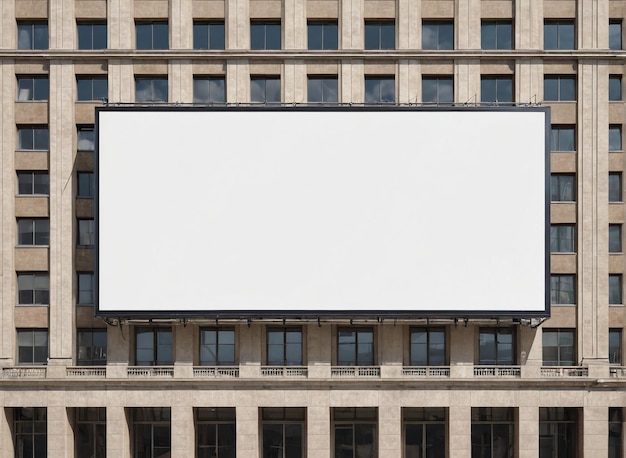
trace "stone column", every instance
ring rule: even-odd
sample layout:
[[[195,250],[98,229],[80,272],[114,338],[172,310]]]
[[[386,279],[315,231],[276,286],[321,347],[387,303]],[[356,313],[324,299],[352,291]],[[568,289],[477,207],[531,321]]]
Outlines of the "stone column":
[[[231,50],[238,50],[249,49],[250,43],[250,28],[249,5],[248,0],[225,0],[225,22],[226,44],[226,49]]]
[[[306,427],[307,435],[307,454],[308,458],[331,458],[331,442],[329,438],[331,429],[331,425],[329,401],[328,394],[324,391],[309,392],[309,396],[313,398],[309,402],[309,407],[307,407],[307,423]]]
[[[307,33],[306,0],[284,0],[283,34],[284,38],[283,49],[307,49]]]
[[[229,60],[226,65],[226,99],[228,103],[250,103],[250,72],[248,60]]]
[[[362,60],[343,60],[341,63],[341,74],[340,78],[341,84],[341,103],[364,103],[364,66]]]
[[[402,428],[401,407],[398,405],[393,405],[393,402],[387,402],[382,401],[379,408],[379,425],[378,430],[379,458],[394,458],[402,456]]]
[[[131,458],[130,441],[130,426],[127,420],[126,412],[124,408],[124,396],[117,396],[114,391],[109,393],[109,400],[106,413],[106,436],[107,458]]]
[[[47,406],[47,446],[48,456],[74,458],[74,452],[73,431],[68,416],[68,411],[66,407],[62,405],[60,406]],[[48,399],[55,399],[61,403],[65,400],[62,392],[56,392]]]
[[[305,62],[301,60],[287,60],[284,64],[282,82],[283,80],[284,94],[283,103],[307,103],[307,67]]]
[[[193,408],[185,404],[174,404],[171,408],[171,458],[186,458],[195,456],[195,446],[194,442],[195,434]]]
[[[250,457],[254,457],[259,456],[259,426],[258,415],[259,417],[258,407],[255,405],[249,406],[236,406],[236,420],[237,448],[236,452],[237,456]]]
[[[398,67],[398,102],[403,104],[410,103],[420,103],[422,98],[421,87],[421,68],[419,60],[400,60]]]
[[[449,456],[457,458],[471,458],[471,407],[467,405],[453,405],[455,399],[451,397],[451,404],[449,408]],[[459,401],[466,401],[466,399],[462,399]]]
[[[12,430],[13,418],[13,409],[4,407],[0,413],[0,444],[3,444],[0,448],[0,458],[15,458],[14,446]]]
[[[609,434],[608,423],[609,419],[607,406],[591,406],[587,405],[584,409],[583,422],[583,429],[584,434],[583,441],[583,456],[597,457],[604,456],[608,456],[608,432]]]
[[[519,458],[536,458],[539,453],[539,409],[535,406],[520,406],[518,410],[518,432],[519,454]],[[532,398],[531,402],[535,400]]]
[[[330,325],[310,325],[306,327],[306,356],[309,368],[309,378],[330,378],[330,368],[332,360],[332,337]]]
[[[339,23],[341,35],[339,45],[340,49],[351,49],[362,50],[364,47],[364,19],[363,15],[364,9],[364,0],[342,0],[340,3],[340,12]]]
[[[451,328],[450,347],[450,356],[451,378],[460,378],[473,377],[473,365],[475,358],[474,354],[475,336],[475,329],[474,325],[465,326],[461,321],[456,326]]]

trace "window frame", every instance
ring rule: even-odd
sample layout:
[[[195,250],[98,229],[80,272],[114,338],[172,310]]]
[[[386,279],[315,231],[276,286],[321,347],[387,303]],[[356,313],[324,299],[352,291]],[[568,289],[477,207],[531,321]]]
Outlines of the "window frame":
[[[201,327],[199,330],[199,366],[233,366],[237,365],[237,334],[234,327]],[[210,345],[214,345],[215,358],[212,360],[203,358],[203,347],[209,347]],[[214,343],[210,342],[206,344],[204,339],[205,333],[211,333],[215,332],[215,339]],[[223,349],[226,348],[232,347],[232,359],[227,359],[227,357],[223,356],[226,350]],[[219,341],[223,340],[226,333],[232,334],[232,344],[228,342],[224,343]],[[222,335],[222,339],[220,339],[220,335]]]
[[[609,172],[608,187],[608,199],[609,203],[616,203],[623,202],[623,178],[621,172]],[[619,200],[615,198],[619,196]],[[610,178],[614,178],[613,180]]]
[[[514,45],[513,20],[483,20],[481,23],[481,50],[510,50],[515,49]],[[495,31],[494,35],[495,41],[495,45],[492,45],[486,46],[485,39],[488,25],[495,27]],[[508,48],[504,43],[501,47],[500,42],[501,35],[498,30],[499,26],[508,26],[508,39],[503,42],[509,44]]]
[[[206,21],[193,21],[193,50],[224,50],[226,42],[225,27],[225,21],[221,20],[210,20]],[[206,39],[206,47],[205,44],[205,37]]]
[[[170,50],[169,37],[169,23],[167,20],[163,21],[147,21],[137,20],[135,23],[135,50]],[[163,38],[160,34],[165,32],[167,43],[163,44]],[[145,40],[151,42],[144,45],[142,42],[140,47],[140,40]],[[161,30],[164,25],[165,31]]]
[[[576,202],[576,175],[572,173],[551,173],[551,202]],[[564,200],[564,198],[567,194],[566,188],[570,186],[572,199]],[[571,179],[571,183],[561,183],[562,178],[564,182],[564,178]],[[555,193],[554,191],[558,191]]]
[[[449,418],[449,407],[402,407],[403,456],[408,457],[431,457],[430,452],[434,453],[433,458],[443,457],[447,456],[448,442],[447,434]],[[408,428],[421,429],[421,434],[410,433]],[[416,440],[416,444],[409,444],[409,440]],[[409,446],[413,446],[411,450],[416,453],[409,452]],[[443,429],[437,434],[434,430]],[[443,436],[443,441],[436,440]],[[436,442],[433,442],[434,435]]]
[[[226,78],[222,76],[194,75],[193,80],[193,103],[198,104],[219,105],[226,104]],[[208,100],[201,100],[198,93],[200,83],[204,83],[205,81],[207,84],[207,88]],[[217,82],[221,83],[221,94],[213,101],[213,95],[217,89],[212,90],[213,82]]]
[[[375,328],[367,326],[356,326],[351,327],[339,326],[337,329],[337,335],[336,340],[337,344],[336,357],[338,366],[358,367],[377,366],[377,334]],[[363,360],[360,349],[360,345],[366,345],[370,347],[371,359]],[[352,356],[348,359],[344,360],[342,354],[345,349],[342,351],[342,346],[354,346],[354,351]],[[348,341],[342,342],[342,333],[349,333],[353,334],[353,341]],[[368,335],[371,337],[371,342],[359,342]]]
[[[550,224],[550,251],[552,254],[557,253],[565,253],[569,254],[576,253],[576,224]]]
[[[339,43],[338,20],[309,20],[307,23],[307,50],[337,50],[339,47]],[[322,46],[312,46],[312,28],[319,27],[320,29],[320,35],[319,40]],[[326,38],[328,34],[333,35],[333,38],[329,39],[327,44]],[[327,32],[326,28],[332,29]]]
[[[512,75],[481,75],[481,103],[505,104],[509,104],[513,103],[514,95],[514,83]],[[487,82],[491,82],[493,81],[495,85],[495,100],[485,100],[485,86]],[[499,88],[504,82],[511,87],[501,89],[505,92],[501,93]],[[507,90],[510,95],[510,98],[506,98]],[[503,96],[501,101],[499,96]]]
[[[172,366],[174,363],[174,356],[175,344],[173,331],[173,327],[159,326],[136,326],[134,334],[134,362],[136,366]],[[152,335],[151,347],[139,347],[139,334]],[[150,351],[152,352],[150,359],[139,359],[139,353],[141,350]],[[159,344],[159,338],[162,334],[164,337],[169,334],[169,343]],[[169,360],[166,355],[162,355],[160,350],[167,352],[169,347]]]
[[[361,447],[370,445],[372,450],[371,456],[378,456],[378,451],[379,445],[378,441],[379,419],[379,411],[377,407],[331,407],[331,430],[332,442],[331,446],[335,456],[340,456],[336,452],[339,445],[337,442],[338,430],[351,430],[352,442],[352,458],[358,458],[357,447],[360,445]],[[371,437],[371,444],[358,444],[357,437],[367,437]],[[352,415],[343,415],[338,419],[340,412],[352,413]],[[341,448],[346,453],[341,455],[343,457],[348,456],[348,450]],[[361,429],[360,433],[357,429]],[[363,431],[366,429],[370,431]]]
[[[50,245],[50,222],[49,218],[17,218],[17,247],[24,247],[30,246],[34,247],[46,247]],[[25,239],[21,238],[24,234],[27,238]],[[28,241],[28,237],[30,237],[30,242]]]
[[[76,338],[76,362],[77,366],[99,366],[107,364],[108,343],[107,328],[78,328]],[[96,336],[100,337],[100,341],[104,335],[104,345],[96,345],[101,342],[94,342]],[[81,357],[81,354],[90,355],[90,358]]]
[[[74,407],[74,424],[75,428],[74,439],[74,449],[76,457],[84,456],[97,457],[106,457],[106,407]]]
[[[264,105],[280,104],[282,99],[282,83],[280,75],[251,75],[250,78],[251,89],[250,92],[250,102],[253,104],[266,104]],[[268,101],[268,84],[271,80],[273,86],[277,82],[278,86],[278,90],[279,100],[272,99]],[[253,100],[254,85],[259,83],[262,81],[263,83],[263,92],[264,100]],[[274,95],[276,89],[275,87],[270,89],[270,95]]]
[[[620,366],[623,364],[623,328],[609,328],[609,346],[608,344],[609,352],[609,364]]]
[[[447,327],[414,326],[409,328],[409,366],[423,366],[427,367],[434,366],[447,366],[448,362]],[[425,347],[426,359],[424,362],[414,356],[414,345],[420,345],[420,343],[414,341],[413,337],[419,333],[423,333],[426,337]],[[432,343],[432,337],[436,334],[443,334],[443,347],[442,351],[443,355],[443,359],[437,359],[438,357],[430,355],[434,352],[440,352],[434,347],[442,344],[439,342]]]
[[[609,407],[609,424],[608,439],[609,443],[608,448],[608,457],[623,457],[624,443],[623,439],[624,433],[624,407]]]
[[[575,125],[559,125],[551,125],[550,138],[551,152],[576,152],[577,148],[577,140],[576,136],[577,134]],[[572,136],[571,149],[567,138],[562,138],[565,133]]]
[[[132,454],[133,458],[138,458],[158,456],[162,456],[161,453],[171,454],[172,431],[171,412],[171,407],[130,407],[130,413],[131,425],[130,425],[132,449]],[[157,429],[168,431],[161,437],[166,437],[169,441],[166,446],[157,446],[155,439]],[[145,432],[149,432],[148,444],[149,450],[147,455],[140,452],[147,450],[139,446],[139,438],[145,436]],[[160,453],[156,454],[157,450],[154,449],[160,449]],[[140,442],[145,445],[147,441]]]
[[[46,328],[17,328],[16,332],[17,366],[44,366],[48,364],[49,354],[49,330]],[[31,334],[30,345],[20,344],[20,338],[23,334],[26,338],[27,334]],[[25,354],[28,349],[31,357],[27,359],[22,359]],[[45,345],[41,343],[41,338],[45,338]],[[36,344],[39,336],[39,345]]]
[[[17,196],[49,196],[49,172],[46,170],[42,171],[32,170],[16,170],[17,182]],[[25,179],[30,176],[30,183],[26,182],[21,182],[21,177]],[[30,192],[22,192],[26,186],[30,188]],[[46,192],[36,192],[37,189],[41,190],[41,187],[44,187]],[[37,182],[37,177],[44,178],[43,182]]]
[[[169,99],[169,80],[168,75],[139,76],[135,75],[135,103],[145,103],[149,104],[156,103],[167,103]],[[148,87],[145,89],[149,96],[149,98],[138,97],[138,95],[143,93],[144,89],[140,88],[139,85],[147,83]],[[162,85],[165,83],[163,87],[157,87],[157,85]],[[164,94],[159,93],[164,90]],[[159,96],[164,95],[164,97]]]
[[[280,19],[266,20],[256,20],[252,19],[250,22],[250,50],[278,50],[282,49],[282,23]],[[257,39],[261,39],[262,35],[262,43],[257,43]],[[276,36],[277,29],[279,34]],[[262,28],[262,34],[260,31]]]
[[[101,21],[89,22],[77,21],[77,41],[76,45],[78,50],[102,50],[108,48],[108,33],[106,21]],[[81,34],[81,29],[85,29],[84,33],[90,35],[90,41],[87,43],[81,43],[81,36],[86,38],[84,34]],[[103,30],[104,36],[100,36]],[[104,45],[101,44],[102,40],[104,40]]]
[[[497,453],[503,450],[496,450],[495,441],[498,436],[495,428],[501,430],[505,427],[508,431],[508,435],[507,444],[503,444],[509,452],[506,456],[511,456],[511,451],[516,449],[515,419],[516,415],[516,408],[512,407],[471,407],[471,442],[472,456],[476,456],[494,458],[499,458],[504,455]],[[489,441],[489,445],[484,445],[484,439]]]
[[[46,74],[40,74],[38,75],[16,75],[17,84],[16,87],[17,91],[16,98],[16,102],[22,103],[37,102],[45,102],[49,100],[49,76]],[[24,89],[30,91],[28,98],[23,98],[21,94]],[[32,87],[28,88],[22,88],[22,84],[26,84],[30,82]]]
[[[422,20],[422,50],[452,50],[456,49],[455,36],[455,23],[454,19],[446,20],[445,19],[431,20]],[[442,37],[442,32],[448,32],[451,30],[452,34],[450,41],[447,37]],[[431,42],[426,39],[429,32],[432,32],[435,36],[432,42]]]
[[[95,152],[95,129],[94,125],[77,125],[77,152]],[[87,147],[83,146],[87,142]]]
[[[542,328],[542,366],[568,367],[572,367],[577,365],[577,337],[575,328]],[[556,353],[556,359],[546,359],[547,354],[550,349]],[[562,343],[562,339],[571,339],[571,344]],[[548,345],[552,342],[545,342],[548,338],[552,340],[556,339],[554,345]],[[567,353],[571,354],[571,359],[568,359]]]
[[[609,74],[609,102],[618,102],[623,100],[622,93],[623,93],[622,86],[622,80],[623,78],[621,74]]]
[[[28,438],[31,445],[32,455],[31,457],[24,455],[19,456],[19,458],[35,458],[41,456],[47,456],[48,452],[48,420],[46,407],[13,407],[13,431],[12,429],[13,442],[16,452],[15,456],[18,457],[18,451],[28,447],[24,447],[24,440]],[[24,413],[29,411],[33,414],[28,419]]]
[[[544,76],[544,101],[549,102],[575,102],[577,98],[577,80],[576,75],[556,75],[548,74]],[[556,94],[552,92],[556,90]],[[571,88],[567,87],[571,85]]]
[[[265,353],[266,357],[266,365],[283,367],[292,366],[301,366],[305,365],[305,336],[303,327],[299,326],[268,326],[265,333],[266,339]],[[282,358],[274,357],[274,353],[271,348],[282,349]],[[282,334],[281,342],[274,343],[271,334],[276,334],[277,337]],[[300,335],[299,342],[289,340],[291,335]],[[299,359],[292,360],[292,354],[299,354]]]
[[[577,280],[575,274],[551,274],[550,279],[550,289],[551,305],[576,305],[577,301]],[[565,280],[571,280],[572,286],[572,290],[570,291],[561,288],[561,284]],[[573,302],[562,302],[560,297],[569,297],[573,299]],[[558,300],[553,300],[558,297]]]
[[[195,441],[196,456],[211,456],[217,458],[229,458],[235,456],[236,448],[236,415],[235,408],[225,407],[194,407],[194,419]],[[232,444],[228,443],[224,445],[220,438],[224,438],[220,431],[225,429],[232,430],[227,432],[232,434]],[[213,435],[215,445],[210,444],[210,436]],[[210,433],[213,426],[214,428],[214,435]],[[206,453],[201,453],[206,450]]]
[[[95,302],[95,278],[93,272],[77,272],[77,296],[76,294],[77,305],[80,306],[86,305],[89,306],[93,306]],[[87,284],[85,287],[85,282]]]
[[[17,50],[45,50],[49,49],[49,29],[47,21],[17,21]],[[23,32],[28,33],[28,37],[29,43],[28,47],[22,46],[22,42],[20,38]]]
[[[622,125],[618,124],[610,124],[609,129],[608,148],[609,152],[622,152],[623,148],[622,133]]]
[[[544,19],[544,43],[543,50],[576,50],[576,23],[574,19]],[[547,47],[546,37],[555,35],[556,40],[554,46]],[[570,32],[566,30],[560,30],[565,27],[570,28],[571,26],[571,37],[569,36]],[[549,28],[553,27],[556,27],[554,33],[550,33]],[[567,33],[567,36],[563,35]]]
[[[76,91],[77,102],[92,102],[97,101],[106,102],[108,99],[108,75],[77,75],[76,78]],[[94,88],[94,83],[99,83],[104,81],[105,89],[105,94],[101,96],[96,96],[96,92],[103,88]],[[80,97],[85,91],[87,89],[86,84],[90,86],[89,91],[92,95],[88,98]],[[81,89],[81,84],[84,87]]]
[[[339,104],[339,92],[338,75],[307,75],[307,103],[316,104]],[[320,82],[320,88],[321,100],[311,100],[312,86],[311,88],[312,83],[317,83],[315,82]],[[325,90],[325,85],[324,83],[329,81],[334,83],[334,93],[335,97],[334,100],[326,100],[325,95],[327,91],[331,91],[330,96],[332,96],[332,89]]]
[[[80,199],[93,199],[95,195],[95,177],[93,172],[78,171],[76,179],[77,179],[77,183],[76,190],[77,188],[77,193],[76,197]],[[88,190],[86,194],[82,192],[85,191],[85,184]],[[84,180],[80,180],[82,176],[87,182],[86,184]]]
[[[622,19],[611,18],[609,19],[608,34],[608,48],[611,50],[623,50],[622,33]],[[618,31],[615,30],[616,26],[618,26]]]
[[[396,103],[396,81],[394,75],[365,75],[364,80],[364,87],[365,105],[387,105]],[[368,90],[368,86],[377,87],[378,96],[377,99],[371,98],[368,101],[368,94],[372,92],[368,91]],[[388,99],[389,94],[385,93],[391,88],[393,88],[393,100]]]
[[[609,224],[609,230],[608,234],[609,244],[609,253],[617,254],[618,253],[622,253],[623,245],[623,239],[622,224]]]
[[[443,105],[449,105],[454,103],[454,99],[455,95],[454,90],[454,75],[424,75],[422,78],[422,101],[424,104]],[[441,83],[450,83],[452,91],[452,96],[450,100],[441,100]],[[435,99],[430,100],[426,100],[424,96],[425,90],[425,83],[434,83],[436,95]]]
[[[550,457],[559,457],[563,456],[572,457],[577,457],[581,455],[577,452],[579,449],[579,427],[581,420],[581,409],[574,407],[539,407],[539,443],[540,451],[543,450],[551,451]],[[559,450],[560,446],[566,446],[565,451]],[[544,455],[540,453],[539,457],[544,458]]]
[[[40,305],[48,306],[50,301],[49,272],[17,272],[18,295],[17,300],[17,305],[21,306]],[[30,279],[33,287],[26,289],[20,289],[20,283],[21,278],[25,281]],[[22,296],[27,293],[32,294],[32,299],[26,302],[22,302]],[[40,287],[36,287],[36,283],[45,283],[45,288]]]
[[[77,218],[76,235],[77,235],[76,246],[79,248],[92,248],[95,244],[95,220],[92,218]]]
[[[297,449],[292,448],[288,451],[287,447],[290,441],[286,430],[291,426],[299,426],[300,451],[299,456],[302,458],[306,457],[306,437],[307,411],[306,407],[259,407],[259,426],[260,432],[261,458],[285,458],[297,455]],[[273,433],[276,433],[277,426],[281,429],[279,440],[270,441],[270,429],[274,429]]]
[[[364,50],[392,50],[396,49],[396,33],[395,20],[391,19],[387,20],[374,20],[366,19],[364,22]]]
[[[487,366],[511,366],[517,364],[517,334],[515,328],[511,327],[480,327],[478,338],[478,365]],[[493,345],[492,352],[495,359],[489,359],[482,351],[484,341],[486,346],[489,342],[482,337],[488,335],[493,337]],[[506,359],[505,354],[500,354],[505,352],[505,346],[510,346],[511,359]],[[510,336],[511,343],[500,340],[500,336]]]
[[[49,127],[46,125],[17,125],[17,151],[49,151]],[[29,141],[32,145],[31,147],[23,141],[26,140],[30,137]]]
[[[608,277],[608,301],[609,305],[623,305],[623,275],[610,273]]]

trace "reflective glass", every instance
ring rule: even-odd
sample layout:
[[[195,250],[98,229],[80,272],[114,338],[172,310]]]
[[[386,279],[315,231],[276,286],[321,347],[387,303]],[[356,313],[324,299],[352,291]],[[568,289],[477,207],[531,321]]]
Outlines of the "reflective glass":
[[[622,135],[621,126],[609,126],[609,151],[622,151]]]
[[[611,20],[609,24],[609,49],[614,50],[622,50],[622,25],[621,21],[615,21]]]
[[[609,101],[622,101],[622,77],[619,75],[609,75]]]

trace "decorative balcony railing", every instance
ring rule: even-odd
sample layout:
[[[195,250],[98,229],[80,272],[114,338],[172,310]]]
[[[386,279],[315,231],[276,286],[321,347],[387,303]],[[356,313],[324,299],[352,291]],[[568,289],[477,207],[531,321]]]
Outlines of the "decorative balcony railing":
[[[308,368],[305,366],[261,366],[261,375],[264,377],[295,377],[306,378],[308,375]]]
[[[235,378],[239,377],[239,367],[233,366],[200,366],[193,368],[193,376],[201,378],[203,377],[222,378]]]
[[[44,378],[46,377],[47,369],[46,367],[6,367],[2,369],[2,378],[7,379],[29,379]]]
[[[569,367],[551,366],[545,367],[541,367],[541,377],[588,377],[589,371],[587,367]]]
[[[135,366],[133,367],[127,367],[127,373],[128,377],[137,378],[174,378],[174,367],[143,367]]]
[[[521,377],[521,366],[474,366],[474,377],[485,377],[508,378],[517,378]]]
[[[106,378],[106,367],[102,366],[96,367],[66,367],[66,376],[74,378]]]
[[[610,369],[610,376],[613,377],[619,378],[624,377],[626,377],[626,367],[620,366],[611,366]]]
[[[450,367],[444,366],[435,366],[431,367],[425,366],[426,367],[418,366],[407,366],[402,368],[402,377],[422,377],[431,378],[450,377]]]
[[[336,378],[346,378],[363,377],[367,378],[380,377],[381,374],[380,367],[376,366],[332,366],[331,369],[331,377]]]

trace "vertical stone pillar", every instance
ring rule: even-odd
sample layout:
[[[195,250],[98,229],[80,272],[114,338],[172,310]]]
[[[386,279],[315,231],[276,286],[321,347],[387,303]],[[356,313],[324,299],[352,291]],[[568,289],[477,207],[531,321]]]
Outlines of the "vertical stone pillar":
[[[282,79],[284,91],[283,92],[284,95],[283,100],[284,103],[305,103],[307,100],[307,76],[306,71],[307,67],[305,61],[299,60],[289,60],[284,62]]]
[[[316,402],[310,402],[307,408],[307,423],[306,427],[307,435],[307,454],[308,458],[331,458],[331,442],[329,439],[329,434],[331,430],[331,425],[329,401],[328,394],[322,391],[318,392],[311,392],[310,395],[316,398]]]
[[[400,60],[398,66],[398,102],[402,104],[410,103],[417,103],[421,102],[422,93],[421,92],[421,68],[419,60]]]
[[[539,453],[539,409],[535,406],[520,406],[518,410],[518,432],[519,454],[519,458],[536,458]]]
[[[126,373],[129,363],[131,355],[130,343],[131,339],[131,332],[133,328],[129,326],[107,326],[107,378],[126,378]],[[108,420],[108,412],[107,417]]]
[[[340,3],[340,15],[339,22],[341,34],[340,39],[340,49],[364,49],[364,19],[363,15],[364,9],[364,0],[342,0]]]
[[[75,0],[48,0],[49,8],[48,18],[49,40],[49,45],[50,49],[71,49],[76,48],[77,39],[75,38],[76,34],[76,25],[74,13]]]
[[[3,444],[0,448],[0,458],[15,458],[14,445],[12,429],[13,419],[13,408],[2,408],[0,414],[0,444]]]
[[[307,35],[306,0],[285,0],[283,4],[284,11],[283,26],[283,36],[284,38],[283,49],[307,49]]]
[[[135,49],[134,36],[134,20],[133,15],[134,7],[134,3],[127,0],[107,0],[108,15],[108,40],[110,49]]]
[[[50,200],[50,240],[49,255],[50,297],[49,314],[50,318],[49,345],[50,365],[70,365],[74,347],[73,340],[75,329],[75,294],[74,249],[75,245],[73,208],[75,195],[72,177],[76,152],[76,125],[74,119],[75,87],[74,67],[72,61],[51,60],[49,72],[50,89],[49,100],[50,113],[64,113],[64,117],[50,116],[49,123],[50,146],[49,150]]]
[[[583,422],[583,456],[597,457],[604,456],[608,456],[608,436],[609,430],[608,425],[609,419],[607,406],[591,406],[587,405],[584,409]]]
[[[521,103],[540,103],[543,99],[543,61],[539,60],[525,59],[518,59],[515,63],[515,82],[514,86],[515,94],[515,101]]]
[[[449,456],[457,458],[471,458],[471,407],[467,405],[453,405],[454,401],[454,397],[452,397],[449,409]],[[460,399],[460,401],[466,401],[466,399]]]
[[[236,50],[249,49],[250,45],[250,28],[249,5],[248,0],[225,0],[225,22],[226,44],[226,49],[231,50]]]
[[[341,103],[364,103],[364,65],[362,60],[343,60],[341,63],[341,74],[340,78],[341,84]]]
[[[537,2],[533,0],[519,0],[514,3],[515,12],[514,13],[514,25],[513,29],[515,34],[514,49],[533,49],[537,50],[543,48],[543,2]]]
[[[250,75],[249,62],[246,60],[229,60],[226,65],[226,99],[228,103],[248,103],[250,100]]]
[[[480,102],[480,62],[473,60],[459,60],[455,62],[454,69],[454,94],[455,102],[460,103],[466,103],[471,104]]]
[[[465,327],[463,323],[459,322],[455,327],[451,328],[450,351],[451,378],[456,378],[473,377],[473,365],[475,358],[474,352],[475,328],[472,324]]]
[[[390,398],[386,403],[383,398],[379,408],[379,425],[378,430],[379,458],[393,458],[402,456],[402,428],[401,407],[398,405],[394,405]],[[381,394],[384,398],[387,392]]]
[[[175,378],[193,378],[194,351],[196,347],[194,345],[194,326],[190,325],[185,326],[176,326],[173,328],[174,334],[174,346],[175,344],[174,354]]]
[[[396,24],[398,40],[397,48],[404,50],[421,48],[421,37],[422,31],[421,2],[410,0],[398,0],[397,5],[397,19]]]
[[[67,408],[62,405],[60,406],[48,406],[47,411],[47,444],[48,456],[74,458],[73,434],[71,426],[69,421]],[[62,402],[65,400],[62,392],[56,392],[48,399],[56,399]]]
[[[249,406],[242,406],[236,406],[236,420],[237,448],[236,452],[237,456],[250,457],[254,457],[259,456],[259,414],[257,405]]]
[[[456,31],[455,36],[456,40],[455,49],[480,49],[480,21],[481,7],[480,0],[455,0],[456,20]]]
[[[171,408],[171,458],[186,458],[195,456],[194,437],[194,425],[193,408],[185,403],[181,404],[174,403]]]
[[[109,396],[109,400],[106,413],[106,436],[107,458],[131,458],[130,437],[130,426],[127,420],[126,412],[123,405],[124,401],[124,397],[119,398],[115,397],[115,392],[111,392]]]

